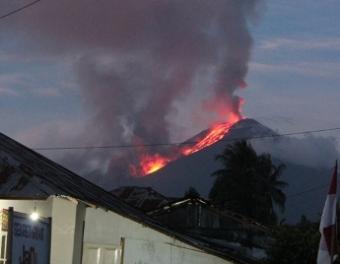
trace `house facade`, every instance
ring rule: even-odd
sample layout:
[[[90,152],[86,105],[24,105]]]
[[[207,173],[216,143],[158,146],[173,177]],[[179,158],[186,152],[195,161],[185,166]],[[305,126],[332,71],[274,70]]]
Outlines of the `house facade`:
[[[158,221],[149,217],[141,211],[130,206],[117,197],[86,180],[0,133],[0,208],[1,212],[0,251],[0,264],[110,264],[181,264],[190,263],[201,264],[256,263],[227,249],[170,229]]]
[[[51,218],[50,263],[56,263],[112,264],[129,263],[133,264],[158,263],[231,263],[222,258],[216,256],[205,252],[168,235],[163,234],[143,224],[129,219],[111,211],[100,208],[91,207],[81,202],[68,197],[62,197],[52,196],[45,200],[0,200],[0,206],[4,209],[13,207],[15,211],[29,215],[35,210],[41,218]],[[6,244],[0,246],[3,250],[6,248],[8,231],[1,231],[1,242]],[[22,257],[21,251],[15,253],[11,263],[20,263],[18,259]],[[6,252],[2,250],[1,255],[0,263],[6,263],[7,257]]]

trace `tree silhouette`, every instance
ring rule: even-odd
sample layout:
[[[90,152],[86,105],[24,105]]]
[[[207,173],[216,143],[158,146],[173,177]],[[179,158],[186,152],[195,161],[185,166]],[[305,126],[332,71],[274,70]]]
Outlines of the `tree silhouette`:
[[[216,177],[214,184],[210,192],[209,197],[213,203],[222,208],[228,209],[249,217],[254,219],[264,224],[276,224],[277,218],[275,211],[276,207],[283,211],[286,198],[282,190],[287,184],[279,179],[282,172],[285,166],[281,164],[277,166],[274,165],[269,154],[264,154],[258,155],[251,145],[245,141],[241,141],[226,147],[222,154],[217,155],[216,159],[222,163],[223,168],[216,171],[211,175]]]

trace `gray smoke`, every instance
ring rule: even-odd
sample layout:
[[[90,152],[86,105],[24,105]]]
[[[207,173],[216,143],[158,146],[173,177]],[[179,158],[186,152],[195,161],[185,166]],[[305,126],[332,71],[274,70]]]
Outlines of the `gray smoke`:
[[[252,44],[252,40],[248,28],[249,21],[256,18],[259,5],[259,0],[109,0],[60,0],[56,1],[44,1],[29,9],[12,19],[8,19],[8,26],[17,30],[19,34],[25,32],[21,37],[32,44],[28,47],[34,52],[66,58],[74,62],[75,71],[85,106],[90,109],[91,121],[89,125],[98,137],[97,144],[143,142],[168,142],[172,124],[169,115],[175,111],[174,103],[190,95],[195,86],[195,81],[202,73],[214,71],[211,87],[204,87],[209,91],[204,110],[214,112],[218,115],[225,115],[227,111],[239,114],[240,99],[234,94],[237,89],[244,86]],[[201,107],[201,102],[197,102],[197,106]]]
[[[291,137],[282,137],[278,139],[267,139],[255,140],[252,143],[258,153],[270,153],[274,157],[285,162],[302,165],[313,168],[331,168],[334,164],[334,160],[339,157],[339,153],[337,149],[337,143],[335,138],[331,137],[321,137],[310,134],[299,138]]]

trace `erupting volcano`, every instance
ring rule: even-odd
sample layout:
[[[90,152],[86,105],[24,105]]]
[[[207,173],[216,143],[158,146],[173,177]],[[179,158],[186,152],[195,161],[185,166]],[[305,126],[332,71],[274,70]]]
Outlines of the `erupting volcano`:
[[[140,177],[153,173],[181,158],[190,156],[205,149],[225,137],[230,132],[230,127],[243,118],[240,111],[243,101],[235,92],[247,87],[246,78],[253,41],[248,26],[256,16],[259,9],[258,0],[244,1],[197,1],[193,0],[179,1],[141,1],[145,11],[129,7],[125,10],[138,10],[138,13],[120,16],[115,25],[121,25],[114,34],[108,34],[114,38],[106,47],[114,47],[111,59],[99,59],[89,60],[80,71],[85,79],[84,86],[90,102],[98,108],[96,119],[103,127],[107,128],[109,138],[114,134],[121,141],[134,144],[133,152],[117,154],[110,167],[110,172],[118,177],[126,177],[128,167],[130,175]],[[171,146],[156,152],[155,148],[147,148],[148,142],[159,143],[166,143],[171,141],[173,125],[183,118],[178,114],[181,110],[186,111],[186,118],[190,118],[191,112],[193,122],[198,111],[202,111],[204,126],[210,128],[192,140]],[[101,89],[93,89],[94,85],[100,85]],[[115,162],[122,159],[126,162]],[[134,17],[131,22],[128,17]],[[130,36],[137,40],[133,42]],[[144,13],[151,15],[139,15]]]
[[[232,126],[239,121],[243,119],[243,116],[240,114],[230,114],[227,122],[217,123],[214,124],[202,135],[197,136],[193,141],[187,142],[180,144],[174,148],[166,155],[164,154],[162,155],[158,153],[154,154],[148,154],[143,147],[140,146],[139,165],[130,165],[130,171],[131,175],[136,176],[145,176],[154,172],[155,172],[164,167],[169,163],[181,157],[191,155],[199,151],[212,145],[222,139],[229,131]]]

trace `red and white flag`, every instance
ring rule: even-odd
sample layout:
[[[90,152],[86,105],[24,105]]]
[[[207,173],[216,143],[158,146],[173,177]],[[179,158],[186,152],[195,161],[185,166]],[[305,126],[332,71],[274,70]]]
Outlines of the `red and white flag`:
[[[337,162],[332,176],[331,182],[325,204],[323,210],[321,218],[319,230],[321,235],[317,260],[317,264],[329,264],[333,263],[333,257],[336,252],[336,215],[337,193]]]

